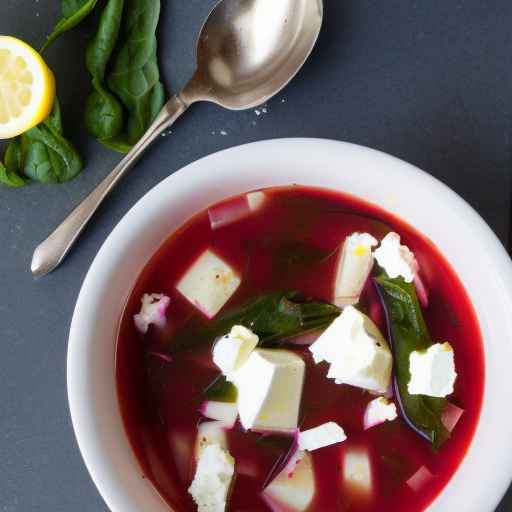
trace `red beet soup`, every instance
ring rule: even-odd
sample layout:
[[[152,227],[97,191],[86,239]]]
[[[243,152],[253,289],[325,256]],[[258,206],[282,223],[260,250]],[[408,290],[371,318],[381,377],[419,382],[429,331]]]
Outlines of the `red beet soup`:
[[[174,511],[224,510],[196,504],[189,488],[200,471],[202,453],[208,443],[216,444],[233,464],[225,498],[225,510],[241,512],[285,511],[416,512],[426,509],[447,484],[465,456],[478,423],[484,389],[484,360],[481,334],[473,307],[457,275],[432,243],[406,223],[379,208],[343,193],[300,186],[268,189],[231,198],[196,215],[165,241],[143,270],[128,300],[119,328],[116,365],[118,395],[126,432],[141,466],[141,475],[150,480]],[[365,233],[379,243],[390,233],[398,233],[402,245],[410,248],[419,269],[413,283],[390,278],[415,297],[411,307],[423,320],[430,344],[450,342],[457,375],[452,393],[435,398],[411,393],[399,383],[401,376],[415,373],[399,350],[415,343],[404,329],[394,329],[393,320],[409,313],[395,309],[391,292],[387,301],[378,285],[381,259],[373,263],[355,300],[349,300],[351,313],[372,320],[392,355],[392,373],[386,377],[396,385],[380,391],[331,377],[327,359],[316,364],[311,347],[327,327],[347,314],[334,297],[344,245],[353,233]],[[302,368],[302,383],[297,385],[287,376],[271,382],[287,387],[276,412],[260,412],[252,427],[240,401],[247,399],[257,408],[258,398],[246,398],[265,384],[264,371],[248,386],[226,376],[213,357],[214,344],[236,324],[242,324],[259,336],[258,346],[250,346],[249,362],[257,351],[279,351]],[[301,433],[325,424],[338,424],[338,439],[307,448]],[[389,412],[396,409],[397,415],[368,424],[368,405],[379,398]],[[265,417],[273,413],[283,416],[284,428],[265,428]],[[225,423],[219,404],[227,404],[233,421]],[[427,408],[431,417],[424,420],[415,407]],[[418,354],[426,355],[425,335]],[[215,268],[216,275],[209,281],[208,268]],[[141,311],[141,299],[146,298],[146,311]],[[257,320],[246,321],[256,311]],[[270,407],[268,395],[262,407]],[[213,404],[214,413],[204,408]]]

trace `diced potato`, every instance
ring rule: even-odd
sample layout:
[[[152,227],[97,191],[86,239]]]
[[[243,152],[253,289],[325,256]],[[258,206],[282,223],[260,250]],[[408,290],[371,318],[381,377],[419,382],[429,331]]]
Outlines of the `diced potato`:
[[[187,300],[200,310],[203,314],[209,318],[213,318],[229,300],[239,287],[241,280],[237,273],[223,260],[210,250],[206,250],[192,265],[178,283],[176,288]]]
[[[201,407],[201,413],[207,418],[218,421],[223,424],[227,428],[232,428],[236,421],[238,414],[238,408],[236,403],[232,403],[213,401],[205,401]]]
[[[367,450],[363,448],[348,448],[343,455],[343,487],[346,492],[357,495],[362,498],[368,498],[372,495],[373,485],[371,462],[370,457]]]
[[[423,465],[417,472],[408,479],[406,483],[412,490],[416,492],[420,492],[435,476]]]
[[[299,452],[299,456],[294,459],[294,468],[287,467],[263,490],[263,497],[271,509],[276,512],[286,511],[287,512],[305,512],[312,503],[316,490],[316,484],[311,455],[305,452]]]

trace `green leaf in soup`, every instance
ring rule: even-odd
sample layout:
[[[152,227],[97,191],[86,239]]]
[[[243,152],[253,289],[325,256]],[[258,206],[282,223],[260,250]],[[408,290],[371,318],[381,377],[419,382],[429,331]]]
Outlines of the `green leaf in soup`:
[[[99,0],[62,0],[62,16],[49,36],[40,51],[44,52],[49,46],[52,43],[64,33],[74,28],[82,22],[94,9],[98,1]]]
[[[20,188],[26,185],[27,183],[25,179],[14,171],[11,170],[5,165],[0,161],[0,184],[4,185],[11,188]]]
[[[165,103],[165,91],[161,83],[157,59],[157,46],[156,33],[160,12],[160,0],[149,0],[142,2],[135,0],[127,0],[123,25],[123,34],[124,42],[120,47],[115,60],[113,68],[108,77],[107,83],[110,89],[122,102],[128,114],[126,128],[126,140],[131,145],[135,144],[147,130]]]
[[[426,325],[416,293],[414,285],[406,282],[402,277],[390,279],[383,270],[375,279],[387,316],[388,326],[394,354],[395,386],[404,418],[409,425],[424,438],[430,441],[436,451],[451,436],[442,421],[442,414],[447,405],[447,400],[442,398],[436,398],[423,395],[409,395],[408,390],[408,384],[410,380],[409,358],[412,351],[420,351],[428,349],[433,343]]]
[[[237,401],[237,397],[238,393],[236,386],[230,382],[226,380],[225,376],[219,375],[203,392],[205,398],[212,401],[216,401],[229,403],[233,403]]]
[[[118,41],[124,7],[124,0],[109,0],[102,12],[97,33],[88,46],[86,53],[86,66],[93,79],[92,84],[94,89],[87,99],[85,113],[85,124],[88,131],[98,139],[109,139],[118,136],[123,128],[124,117],[122,105],[116,97],[107,90],[104,83],[106,70]]]

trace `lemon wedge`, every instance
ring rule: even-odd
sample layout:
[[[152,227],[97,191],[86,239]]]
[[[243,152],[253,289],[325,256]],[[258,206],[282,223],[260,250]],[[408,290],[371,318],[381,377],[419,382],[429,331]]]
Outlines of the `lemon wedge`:
[[[53,74],[38,52],[21,40],[7,36],[0,36],[0,139],[12,138],[32,128],[44,120],[49,114],[52,108],[55,97],[55,80]]]

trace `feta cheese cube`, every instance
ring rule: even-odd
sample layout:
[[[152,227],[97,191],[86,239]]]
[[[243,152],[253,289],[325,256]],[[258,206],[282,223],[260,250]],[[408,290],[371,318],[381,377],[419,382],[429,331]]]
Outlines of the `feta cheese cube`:
[[[179,292],[191,303],[199,309],[203,314],[209,318],[213,318],[222,308],[236,291],[241,283],[241,279],[237,274],[229,265],[210,250],[206,250],[200,256],[192,265],[178,283],[176,287]]]
[[[223,448],[227,449],[227,444],[226,427],[221,421],[208,421],[199,423],[194,454],[196,461],[200,458],[201,454],[206,447],[212,444],[216,444]]]
[[[246,363],[234,374],[233,381],[238,390],[238,404],[240,420],[245,429],[268,431],[293,432],[297,427],[298,416],[302,393],[305,368],[305,363],[298,355],[286,350],[255,349],[250,355]]]
[[[224,512],[226,508],[226,504],[234,473],[235,462],[232,456],[218,444],[209,444],[202,452],[199,459],[194,479],[188,490],[198,507],[198,512]]]
[[[238,414],[238,408],[236,403],[213,401],[205,401],[201,407],[201,413],[207,418],[221,422],[226,428],[232,428],[236,421]]]
[[[411,395],[424,395],[435,397],[443,398],[453,393],[454,389],[454,385],[457,375],[455,370],[454,353],[452,346],[448,343],[441,344],[437,343],[428,348],[426,351],[415,351],[410,354],[410,370],[411,378],[408,384],[408,390]]]
[[[400,244],[400,237],[397,233],[391,232],[385,236],[381,243],[379,248],[374,251],[374,256],[378,263],[386,272],[390,278],[403,277],[405,281],[409,283],[413,281],[419,269],[418,263],[414,255],[408,247]]]
[[[347,438],[343,429],[336,422],[328,422],[319,426],[299,433],[298,442],[300,450],[314,451],[320,448],[325,447],[345,441]]]
[[[363,449],[357,449],[351,448],[344,452],[343,469],[343,480],[345,491],[352,494],[356,494],[362,497],[369,497],[372,492],[373,482],[371,464],[369,455],[367,451]]]
[[[293,468],[288,465],[263,491],[262,496],[272,510],[276,511],[303,512],[309,508],[313,500],[316,490],[315,478],[311,455],[305,452],[299,452],[293,460]]]
[[[327,377],[335,379],[336,383],[342,383],[381,393],[385,393],[391,381],[392,357],[388,344],[373,321],[352,306],[347,306],[342,313],[322,334],[310,347],[315,362],[327,361],[331,363]]]
[[[371,401],[367,406],[364,417],[364,428],[365,430],[383,423],[387,421],[393,421],[398,417],[397,412],[396,405],[382,396]]]
[[[163,294],[144,294],[141,300],[142,303],[140,312],[134,316],[134,321],[135,325],[140,332],[144,334],[147,333],[148,329],[151,324],[161,328],[166,325],[166,312],[170,303],[170,298]]]
[[[377,240],[367,233],[354,233],[347,237],[343,245],[336,273],[334,295],[334,303],[341,307],[358,303],[360,295],[363,289],[374,264],[374,258],[372,252],[372,247],[378,245]]]
[[[213,350],[213,359],[215,363],[226,377],[228,381],[232,381],[232,374],[238,370],[247,360],[259,341],[259,337],[250,330],[243,326],[239,325],[235,325],[227,335],[219,339],[216,343]]]

